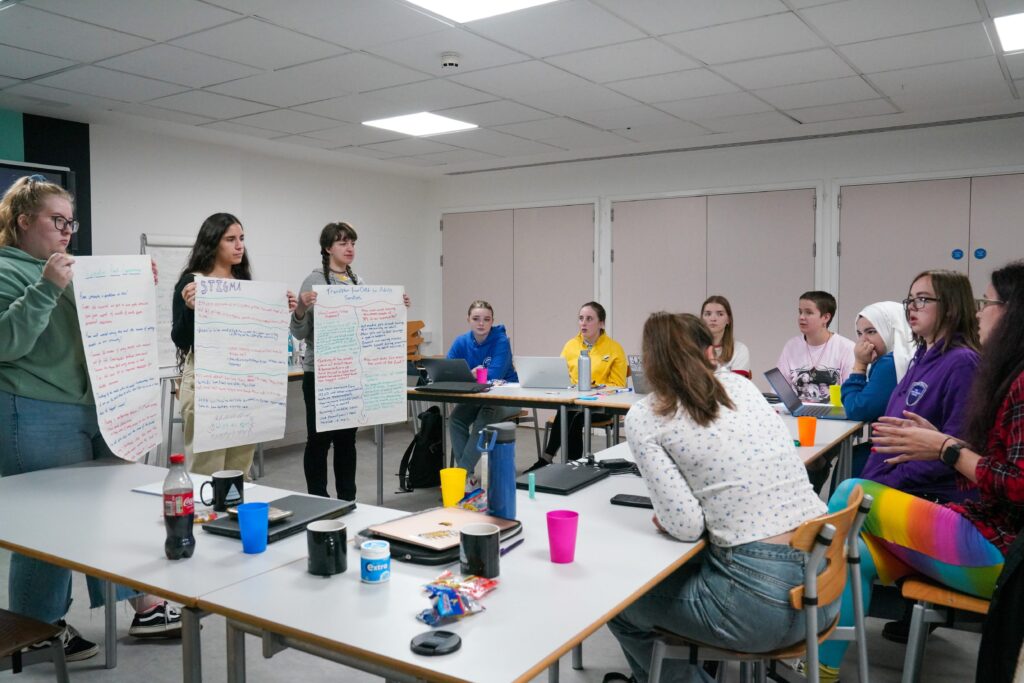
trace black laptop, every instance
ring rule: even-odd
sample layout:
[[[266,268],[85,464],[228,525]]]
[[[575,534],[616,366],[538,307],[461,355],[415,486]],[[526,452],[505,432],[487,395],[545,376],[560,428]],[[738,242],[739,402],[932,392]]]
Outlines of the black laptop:
[[[586,487],[609,476],[611,470],[595,466],[589,466],[583,460],[566,463],[552,463],[533,472],[535,476],[535,490],[541,492],[562,495],[567,495]],[[518,489],[528,489],[529,474],[525,473],[517,478],[516,485]]]
[[[822,419],[847,420],[847,416],[844,408],[827,404],[803,403],[781,371],[777,367],[765,372],[765,377],[774,390],[781,401],[793,416],[810,416]]]
[[[291,512],[291,515],[277,522],[271,522],[268,528],[268,543],[272,543],[302,531],[308,523],[316,520],[336,518],[352,511],[356,506],[355,502],[316,496],[290,495],[270,502],[269,507]],[[234,538],[241,538],[237,519],[226,515],[201,526],[207,532]]]
[[[420,365],[427,374],[428,384],[416,386],[416,390],[426,392],[455,393],[478,393],[488,390],[488,384],[478,384],[465,359],[453,359],[425,358],[420,360]]]

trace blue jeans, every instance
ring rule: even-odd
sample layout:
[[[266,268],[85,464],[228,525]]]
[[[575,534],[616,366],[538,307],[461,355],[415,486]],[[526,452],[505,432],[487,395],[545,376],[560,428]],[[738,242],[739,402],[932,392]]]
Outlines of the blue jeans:
[[[711,646],[748,652],[766,652],[794,644],[805,639],[805,620],[803,612],[794,610],[789,603],[789,590],[802,583],[806,555],[785,545],[754,542],[731,548],[724,548],[712,545],[679,569],[610,621],[608,626],[622,647],[634,675],[639,683],[646,683],[655,639],[654,627],[659,627]],[[702,669],[684,660],[665,660],[661,681],[713,681]],[[837,601],[818,610],[819,627],[823,630],[834,618],[840,607]]]
[[[456,466],[467,470],[467,474],[473,472],[480,458],[480,453],[477,449],[479,432],[487,425],[507,420],[520,412],[519,408],[503,406],[483,406],[467,404],[457,404],[450,414],[449,421],[452,450],[455,456]]]
[[[114,456],[100,434],[95,407],[36,400],[0,391],[0,476],[8,476]],[[71,604],[71,571],[14,552],[11,556],[9,579],[9,607],[11,611],[51,623],[63,618]],[[104,604],[104,581],[87,576],[88,590],[92,608]],[[117,586],[117,600],[138,595],[133,590]],[[7,519],[6,523],[18,523]]]

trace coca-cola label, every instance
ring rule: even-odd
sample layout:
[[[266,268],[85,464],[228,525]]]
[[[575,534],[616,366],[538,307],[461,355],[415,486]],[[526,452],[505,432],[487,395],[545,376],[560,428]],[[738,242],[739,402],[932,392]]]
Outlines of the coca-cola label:
[[[189,491],[187,492],[168,493],[164,494],[164,516],[183,516],[193,514],[194,510],[193,493]]]

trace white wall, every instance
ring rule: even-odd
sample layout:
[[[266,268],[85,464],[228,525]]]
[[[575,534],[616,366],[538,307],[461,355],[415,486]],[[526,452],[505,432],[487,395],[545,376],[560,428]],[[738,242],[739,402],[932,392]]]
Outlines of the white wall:
[[[430,213],[435,218],[446,212],[568,202],[597,199],[601,207],[598,222],[598,298],[607,300],[610,296],[610,225],[608,208],[615,199],[751,190],[808,187],[818,188],[818,254],[816,273],[817,286],[836,291],[838,283],[835,237],[836,229],[835,188],[852,180],[942,177],[992,172],[1019,172],[1024,166],[1024,118],[833,138],[546,166],[445,177],[431,184]],[[439,302],[442,288],[439,268],[428,297]],[[440,238],[431,241],[436,254],[440,251]],[[557,274],[552,274],[552,287],[557,289]]]

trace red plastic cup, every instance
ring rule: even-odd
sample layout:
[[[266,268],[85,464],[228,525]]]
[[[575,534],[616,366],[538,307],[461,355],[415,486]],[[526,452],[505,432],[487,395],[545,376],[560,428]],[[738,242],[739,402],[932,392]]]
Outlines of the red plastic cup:
[[[547,521],[550,557],[552,563],[572,563],[574,558],[579,516],[577,512],[568,510],[555,510],[547,513]]]

